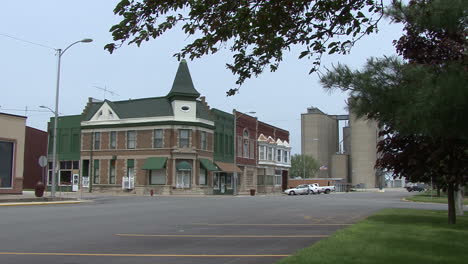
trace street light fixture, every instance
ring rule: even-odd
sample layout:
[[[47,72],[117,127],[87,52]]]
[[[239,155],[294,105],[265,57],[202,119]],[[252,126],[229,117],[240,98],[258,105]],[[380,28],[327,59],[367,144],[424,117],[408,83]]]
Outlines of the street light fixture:
[[[256,112],[255,111],[251,111],[244,113],[239,112],[240,113],[238,117],[237,114],[238,113],[235,109],[233,109],[234,121],[234,138],[233,142],[234,146],[234,168],[238,167],[237,166],[237,143],[236,145],[237,139],[237,118],[247,114],[256,114]],[[238,190],[237,188],[238,176],[237,172],[234,172],[234,195],[237,195]]]
[[[56,178],[57,174],[57,167],[56,169],[57,163],[57,137],[58,115],[59,91],[60,78],[60,74],[61,58],[62,56],[69,48],[78,43],[89,43],[93,41],[91,38],[86,38],[81,40],[74,42],[68,46],[64,49],[55,49],[57,53],[57,71],[56,88],[55,107],[55,111],[53,111],[50,108],[41,106],[41,108],[46,108],[50,110],[54,113],[54,121],[53,144],[53,154],[52,175],[51,197],[55,197]]]

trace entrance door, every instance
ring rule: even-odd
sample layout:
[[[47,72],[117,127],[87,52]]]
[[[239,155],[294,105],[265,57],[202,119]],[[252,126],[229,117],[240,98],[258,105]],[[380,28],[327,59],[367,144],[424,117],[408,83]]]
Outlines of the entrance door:
[[[226,177],[227,176],[223,175],[221,176],[220,177],[220,191],[223,195],[226,191]]]
[[[233,194],[232,177],[232,173],[226,173],[222,172],[224,173],[220,173],[214,177],[213,186],[213,193],[216,194]]]
[[[177,178],[176,187],[179,188],[190,188],[191,171],[189,170],[181,170],[177,171]]]

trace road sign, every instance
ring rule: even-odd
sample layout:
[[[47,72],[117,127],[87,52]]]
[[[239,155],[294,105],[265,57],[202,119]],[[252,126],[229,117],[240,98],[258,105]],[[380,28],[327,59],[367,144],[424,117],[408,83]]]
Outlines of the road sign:
[[[45,156],[40,156],[38,161],[40,166],[43,167],[47,166],[48,160],[47,162],[47,157]]]

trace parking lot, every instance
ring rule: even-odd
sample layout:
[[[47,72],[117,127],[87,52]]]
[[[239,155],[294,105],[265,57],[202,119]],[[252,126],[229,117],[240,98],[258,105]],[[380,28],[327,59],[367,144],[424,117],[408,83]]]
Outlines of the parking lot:
[[[446,205],[421,204],[400,201],[408,192],[387,192],[385,193],[338,193],[315,195],[287,196],[264,196],[158,197],[100,197],[90,203],[75,205],[8,207],[1,208],[0,227],[2,229],[0,247],[0,263],[24,263],[28,262],[43,263],[222,263],[272,263],[318,241],[380,209],[392,207],[429,208],[444,209]]]

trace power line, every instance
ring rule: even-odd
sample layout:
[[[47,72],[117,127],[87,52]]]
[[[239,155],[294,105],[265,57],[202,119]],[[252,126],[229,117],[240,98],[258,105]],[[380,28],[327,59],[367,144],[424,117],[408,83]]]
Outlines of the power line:
[[[26,112],[24,111],[31,112],[51,112],[47,110],[31,110],[26,107],[25,109],[12,109],[0,108],[0,110],[13,111],[17,111]]]
[[[34,42],[19,38],[15,37],[2,33],[0,33],[0,35],[13,39],[19,41],[35,45],[45,48],[51,49],[53,50],[57,50],[54,48],[49,46]]]

